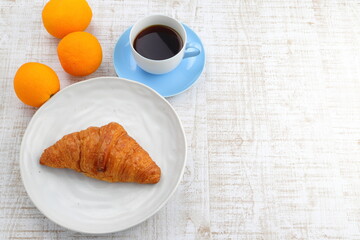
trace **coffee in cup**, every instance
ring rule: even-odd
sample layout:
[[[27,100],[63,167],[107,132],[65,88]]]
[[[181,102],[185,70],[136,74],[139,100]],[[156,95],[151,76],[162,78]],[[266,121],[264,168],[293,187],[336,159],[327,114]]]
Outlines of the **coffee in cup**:
[[[169,27],[162,25],[154,25],[146,28],[141,31],[136,37],[133,44],[136,51],[141,55],[146,58],[154,60],[162,60],[170,58],[176,55],[180,51],[183,46],[183,42],[179,34],[173,29]]]
[[[194,47],[189,47],[192,45],[187,42],[187,35],[183,25],[174,19],[163,15],[153,15],[144,18],[135,23],[131,30],[129,39],[132,53],[135,60],[139,67],[150,73],[157,74],[161,74],[166,73],[176,68],[181,62],[182,58],[193,57],[199,55],[200,50]],[[187,51],[191,49],[193,51]]]

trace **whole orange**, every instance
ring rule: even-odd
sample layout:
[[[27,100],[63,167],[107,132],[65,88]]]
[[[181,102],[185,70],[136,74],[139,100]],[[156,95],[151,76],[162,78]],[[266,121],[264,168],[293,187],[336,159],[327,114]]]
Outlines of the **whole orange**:
[[[87,28],[91,21],[92,17],[92,11],[86,0],[50,0],[43,9],[42,14],[42,18],[44,26],[49,33],[55,37],[62,38],[68,34],[72,32],[83,31]]]
[[[64,70],[68,73],[75,76],[85,76],[90,74],[96,71],[100,65],[102,61],[102,49],[100,44],[96,37],[89,33],[85,32],[75,32],[69,34],[62,39],[59,44],[57,50],[58,56],[61,64]]]
[[[51,68],[46,65],[40,63],[34,62],[30,62],[22,65],[17,71],[14,78],[14,89],[16,94],[21,101],[26,104],[35,107],[39,107],[49,99],[54,94],[59,91],[60,87],[60,82],[57,75]]]

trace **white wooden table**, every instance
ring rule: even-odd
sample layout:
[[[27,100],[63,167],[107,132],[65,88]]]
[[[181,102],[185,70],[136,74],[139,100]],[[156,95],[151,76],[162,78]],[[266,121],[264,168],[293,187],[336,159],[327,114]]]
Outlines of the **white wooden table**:
[[[308,0],[204,1],[157,0],[149,1],[89,0],[94,15],[88,31],[97,36],[103,47],[104,58],[101,66],[96,73],[84,78],[71,77],[62,70],[56,52],[58,41],[49,35],[42,26],[41,11],[46,1],[16,0],[0,0],[0,219],[0,239],[360,239],[360,2],[356,0]],[[21,140],[28,123],[36,110],[21,103],[14,94],[12,81],[17,68],[25,62],[34,61],[45,63],[54,69],[60,78],[62,88],[78,81],[97,76],[116,76],[112,62],[112,51],[120,34],[138,19],[153,13],[162,13],[176,18],[190,26],[202,38],[207,54],[206,68],[197,84],[185,93],[168,99],[177,111],[184,125],[188,142],[188,161],[183,179],[178,189],[166,206],[146,222],[125,231],[108,235],[94,236],[69,231],[53,223],[38,211],[29,199],[21,182],[19,168],[19,152]]]

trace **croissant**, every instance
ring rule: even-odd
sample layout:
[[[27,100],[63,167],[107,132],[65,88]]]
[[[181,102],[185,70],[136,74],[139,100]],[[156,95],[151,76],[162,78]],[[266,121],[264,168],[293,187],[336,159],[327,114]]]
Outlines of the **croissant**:
[[[84,174],[89,177],[109,182],[133,182],[145,184],[146,183],[155,183],[159,182],[161,173],[160,169],[145,150],[132,138],[128,135],[125,129],[118,123],[113,122],[101,127],[90,127],[84,130],[66,135],[49,148],[45,149],[40,158],[40,164],[55,168],[68,168]]]

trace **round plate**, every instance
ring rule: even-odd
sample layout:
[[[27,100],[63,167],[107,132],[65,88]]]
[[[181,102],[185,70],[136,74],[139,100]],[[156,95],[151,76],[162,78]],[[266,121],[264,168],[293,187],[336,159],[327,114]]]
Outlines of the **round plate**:
[[[75,231],[87,233],[108,233],[123,230],[142,222],[157,212],[167,201],[174,192],[182,177],[186,159],[186,142],[184,132],[180,121],[174,110],[166,100],[147,86],[133,81],[111,77],[103,77],[76,83],[64,89],[55,95],[36,112],[29,124],[23,137],[20,154],[20,167],[23,183],[29,196],[38,209],[46,216],[57,224]],[[161,169],[162,173],[160,182],[156,184],[116,183],[109,183],[87,177],[70,169],[57,169],[39,165],[39,159],[44,149],[52,145],[66,134],[85,129],[91,126],[102,126],[113,121],[120,123],[135,140],[146,150]]]
[[[183,59],[179,66],[169,73],[157,75],[148,73],[138,67],[131,53],[129,41],[129,35],[131,28],[127,29],[120,37],[115,47],[113,57],[115,70],[118,76],[136,81],[144,84],[155,90],[164,97],[168,97],[176,95],[190,88],[196,81],[202,73],[205,63],[205,52],[201,41],[194,31],[184,24],[183,24],[188,37],[188,42],[190,42],[200,50],[200,54],[196,56]]]

